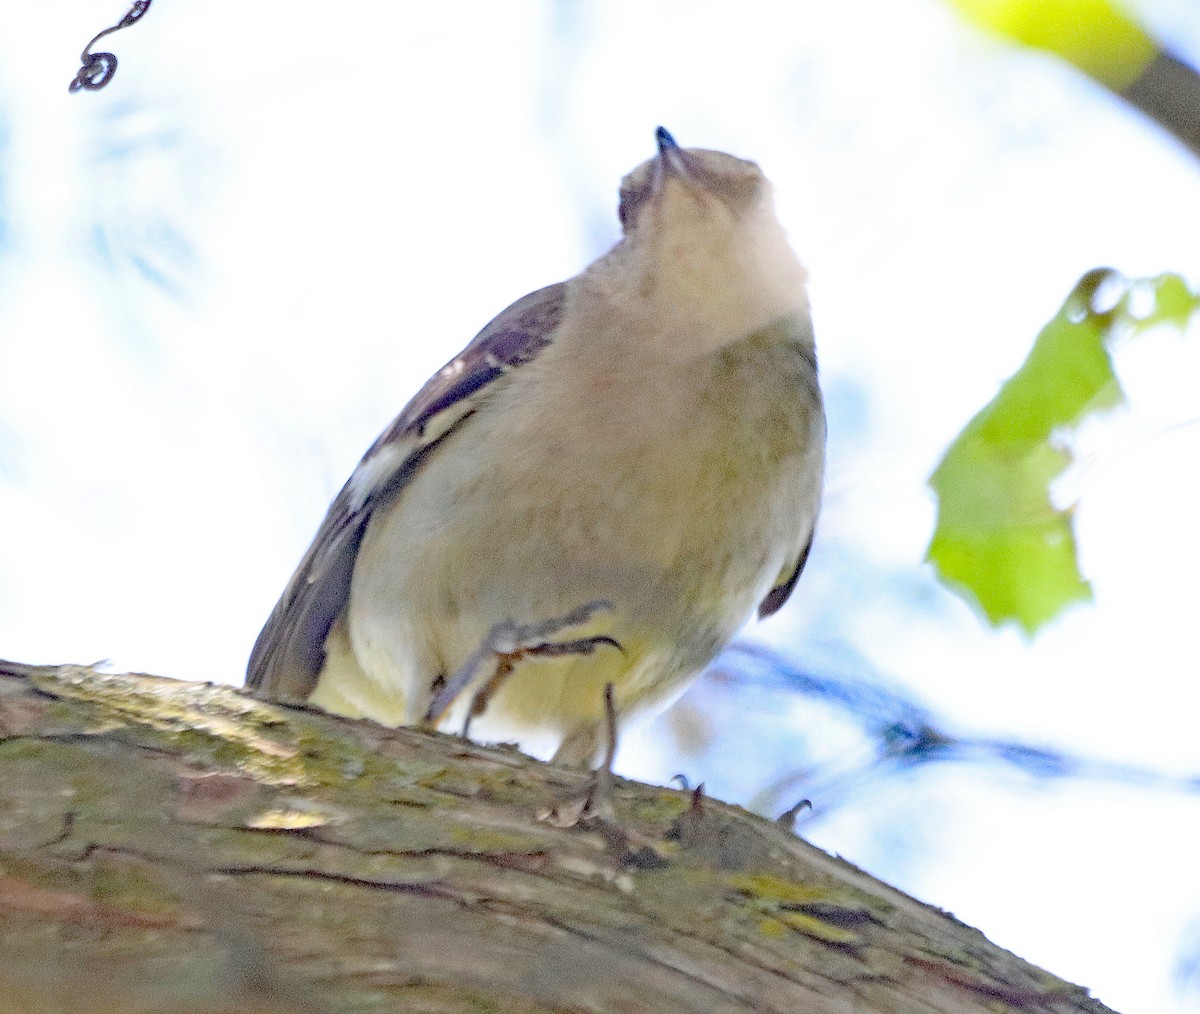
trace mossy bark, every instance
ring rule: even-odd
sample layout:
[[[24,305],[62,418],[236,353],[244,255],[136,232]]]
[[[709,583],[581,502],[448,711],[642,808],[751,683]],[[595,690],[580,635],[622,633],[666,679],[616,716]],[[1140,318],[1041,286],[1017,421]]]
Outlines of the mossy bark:
[[[917,1012],[1106,1011],[1083,991],[1017,959],[946,914],[912,900],[766,820],[690,793],[616,781],[613,818],[572,820],[562,802],[584,791],[588,775],[538,763],[512,750],[263,704],[230,688],[69,667],[0,665],[0,1011],[492,1011]]]

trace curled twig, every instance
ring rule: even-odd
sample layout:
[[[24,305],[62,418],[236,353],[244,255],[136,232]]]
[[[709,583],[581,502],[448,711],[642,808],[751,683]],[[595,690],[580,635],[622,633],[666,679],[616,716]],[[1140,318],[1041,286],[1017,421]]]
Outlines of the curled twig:
[[[69,86],[69,91],[73,93],[81,89],[98,90],[106,86],[115,73],[118,61],[116,55],[110,52],[91,53],[91,48],[105,36],[130,26],[140,19],[150,8],[152,0],[135,0],[131,8],[118,23],[98,33],[87,45],[81,55],[81,67]]]

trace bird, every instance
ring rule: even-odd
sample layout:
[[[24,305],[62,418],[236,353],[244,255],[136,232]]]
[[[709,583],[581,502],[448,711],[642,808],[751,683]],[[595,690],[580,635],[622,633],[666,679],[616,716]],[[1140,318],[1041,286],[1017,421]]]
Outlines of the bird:
[[[256,696],[395,726],[425,724],[452,731],[474,715],[473,738],[514,743],[527,753],[585,766],[604,748],[606,687],[621,721],[668,707],[705,668],[755,611],[765,619],[789,599],[809,555],[821,499],[826,431],[805,271],[775,211],[773,189],[757,164],[721,151],[682,147],[660,126],[654,155],[625,176],[619,189],[619,242],[574,277],[532,292],[506,308],[424,386],[370,447],[335,500],[253,647],[246,684]],[[494,652],[502,682],[478,663]]]

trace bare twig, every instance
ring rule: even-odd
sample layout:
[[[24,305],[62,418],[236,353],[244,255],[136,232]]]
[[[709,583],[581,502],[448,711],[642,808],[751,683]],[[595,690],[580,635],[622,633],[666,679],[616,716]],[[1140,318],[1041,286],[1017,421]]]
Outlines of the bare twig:
[[[81,54],[81,67],[69,86],[69,91],[73,93],[81,89],[98,90],[106,86],[115,73],[118,61],[116,55],[110,52],[91,53],[91,48],[105,36],[130,26],[140,19],[150,8],[152,0],[135,0],[129,11],[118,23],[100,32],[92,38]]]

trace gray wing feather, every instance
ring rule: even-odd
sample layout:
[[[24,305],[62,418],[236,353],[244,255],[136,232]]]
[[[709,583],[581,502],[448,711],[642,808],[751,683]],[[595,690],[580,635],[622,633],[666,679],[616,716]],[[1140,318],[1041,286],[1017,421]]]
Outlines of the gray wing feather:
[[[757,613],[760,620],[777,612],[788,599],[794,590],[808,558],[812,547],[815,531],[810,533],[807,541],[803,548],[795,565],[786,578],[774,586],[760,604]]]
[[[811,551],[815,534],[815,526],[810,532],[792,568],[780,575],[780,579],[763,599],[757,610],[758,619],[763,619],[777,612],[786,602],[794,591]],[[805,317],[803,321],[806,340],[799,345],[797,350],[806,368],[802,374],[811,402],[816,408],[816,417],[820,427],[820,441],[823,448],[825,436],[825,426],[821,394],[817,379],[817,363],[815,350],[811,341],[811,322]]]
[[[313,690],[325,659],[324,645],[329,630],[346,605],[359,546],[372,513],[399,493],[430,454],[469,419],[495,380],[532,359],[549,344],[562,317],[566,284],[561,282],[526,295],[493,319],[459,355],[434,375],[373,444],[330,507],[314,539],[256,641],[248,664],[246,685],[261,697],[302,702]]]

